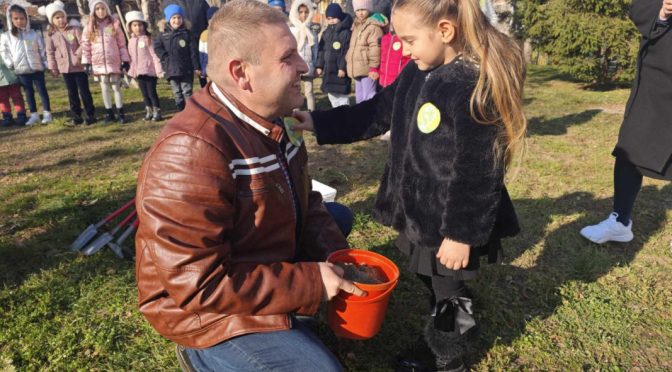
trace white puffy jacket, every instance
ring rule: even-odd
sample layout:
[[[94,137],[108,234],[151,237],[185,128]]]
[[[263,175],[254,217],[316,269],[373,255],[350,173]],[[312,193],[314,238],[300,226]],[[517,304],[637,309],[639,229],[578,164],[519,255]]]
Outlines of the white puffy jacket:
[[[45,70],[47,65],[45,47],[44,41],[39,34],[30,28],[30,21],[28,17],[26,31],[20,31],[15,37],[11,32],[11,19],[8,6],[7,11],[7,19],[8,31],[0,35],[0,54],[6,66],[11,69],[17,74],[27,74]]]

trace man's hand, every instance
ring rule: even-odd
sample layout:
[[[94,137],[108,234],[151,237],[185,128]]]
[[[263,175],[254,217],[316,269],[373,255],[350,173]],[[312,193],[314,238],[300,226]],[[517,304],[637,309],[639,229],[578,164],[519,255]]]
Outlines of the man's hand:
[[[291,115],[299,121],[299,123],[295,124],[292,129],[295,130],[305,130],[309,131],[314,132],[314,126],[311,114],[307,112],[303,111],[294,111]]]
[[[661,9],[660,11],[659,18],[664,21],[667,21],[672,15],[672,0],[663,0],[663,4]]]
[[[445,238],[442,243],[436,256],[442,265],[449,269],[455,270],[459,270],[467,267],[469,260],[470,246],[468,245]]]
[[[340,78],[344,78],[346,76],[346,72],[344,70],[340,70],[339,68],[338,73],[338,77]]]
[[[316,75],[318,76],[322,75],[322,70],[323,72],[322,68],[316,68],[315,71]]]
[[[365,296],[367,293],[360,289],[350,281],[346,280],[342,277],[343,271],[341,268],[333,264],[326,262],[318,262],[325,296],[323,297],[326,301],[330,300],[337,295],[340,290],[359,296]]]

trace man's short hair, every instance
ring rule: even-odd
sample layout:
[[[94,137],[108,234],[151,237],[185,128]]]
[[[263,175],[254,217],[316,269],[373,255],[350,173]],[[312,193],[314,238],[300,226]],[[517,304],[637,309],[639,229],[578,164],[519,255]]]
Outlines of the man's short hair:
[[[270,24],[287,24],[287,18],[283,13],[257,0],[234,0],[227,3],[218,10],[211,20],[208,30],[208,48],[209,62],[208,73],[222,71],[218,65],[226,62],[231,59],[239,59],[254,64],[259,64],[261,51],[258,43],[262,29]]]

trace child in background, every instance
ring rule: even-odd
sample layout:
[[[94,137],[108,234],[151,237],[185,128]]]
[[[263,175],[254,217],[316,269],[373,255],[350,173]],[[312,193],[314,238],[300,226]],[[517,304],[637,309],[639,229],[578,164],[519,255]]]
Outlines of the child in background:
[[[290,25],[290,29],[297,42],[297,49],[300,56],[308,66],[309,70],[306,74],[302,75],[301,79],[303,83],[304,94],[306,98],[307,109],[311,111],[315,110],[315,103],[313,91],[314,66],[312,52],[312,47],[316,44],[316,40],[309,26],[313,15],[313,8],[311,0],[295,0],[291,6],[289,17]]]
[[[154,39],[154,48],[157,55],[160,59],[165,74],[170,83],[174,96],[177,109],[181,112],[185,107],[186,103],[186,99],[192,95],[193,83],[193,74],[201,75],[196,48],[192,48],[191,43],[191,37],[187,28],[184,23],[184,11],[179,5],[171,4],[164,9],[164,13],[166,22],[165,29],[160,36]]]
[[[122,27],[119,19],[111,13],[108,3],[104,0],[89,0],[89,8],[92,13],[83,32],[82,45],[82,63],[89,74],[94,74],[100,82],[103,100],[106,110],[105,123],[110,123],[116,120],[109,91],[114,93],[114,99],[118,114],[119,123],[125,123],[126,119],[123,107],[123,99],[121,87],[122,70],[128,70],[130,66],[130,60]]]
[[[199,64],[201,69],[201,73],[200,77],[201,87],[204,87],[207,82],[207,72],[208,54],[207,47],[208,31],[206,28],[201,34],[199,40],[199,44],[198,48],[199,52]],[[209,23],[212,17],[219,9],[218,7],[211,7],[207,10],[206,17]]]
[[[379,71],[379,85],[384,88],[393,83],[410,59],[409,55],[404,55],[401,41],[395,34],[391,25],[390,26],[390,31],[383,36],[381,40],[381,65]],[[385,141],[389,141],[390,137],[390,131],[389,131],[378,138]]]
[[[349,94],[351,90],[351,80],[346,74],[346,60],[345,56],[350,40],[351,35],[352,17],[343,12],[339,4],[335,3],[330,3],[325,12],[328,26],[323,33],[322,38],[319,43],[318,54],[316,65],[316,75],[323,75],[321,88],[323,92],[327,94],[332,106],[336,107],[344,105],[349,105]]]
[[[17,116],[15,124],[19,126],[23,126],[27,123],[27,118],[25,110],[24,101],[21,92],[21,86],[17,77],[14,72],[5,66],[4,62],[0,58],[0,109],[2,112],[2,121],[0,122],[0,126],[7,127],[12,125],[12,110],[10,104],[10,97],[13,102],[15,111]]]
[[[144,100],[146,111],[145,120],[157,121],[162,120],[160,109],[160,103],[156,89],[158,77],[163,75],[162,67],[159,59],[156,55],[152,46],[152,41],[151,37],[147,31],[147,24],[141,11],[129,11],[125,16],[130,36],[128,48],[131,61],[130,68],[128,71],[128,75],[136,79],[140,88]]]
[[[468,333],[476,323],[471,300],[464,281],[476,277],[482,255],[494,263],[501,254],[501,239],[518,233],[519,228],[515,210],[504,184],[504,176],[515,152],[523,144],[527,125],[523,109],[523,95],[525,60],[521,49],[513,39],[498,31],[487,21],[476,0],[396,0],[392,14],[392,21],[405,51],[415,62],[406,67],[395,81],[371,99],[352,107],[312,113],[298,112],[294,115],[301,120],[295,129],[314,130],[319,144],[349,143],[375,137],[391,129],[391,141],[388,159],[376,200],[374,214],[376,220],[399,231],[398,248],[410,257],[408,268],[430,289],[432,309],[426,313],[428,321],[416,344],[398,358],[397,371],[429,370],[417,358],[425,353],[440,371],[465,371],[462,357],[467,347]]]
[[[61,73],[68,92],[68,96],[73,125],[83,124],[82,113],[82,102],[86,112],[86,124],[91,126],[95,121],[95,109],[89,87],[88,75],[84,72],[84,68],[81,64],[81,51],[80,46],[82,39],[81,29],[68,24],[63,2],[57,0],[44,8],[47,18],[50,24],[46,41],[46,51],[49,70],[54,78]]]
[[[31,113],[26,125],[36,125],[40,119],[36,105],[34,89],[34,85],[36,86],[42,102],[43,112],[42,124],[46,124],[52,121],[49,96],[46,88],[44,72],[47,65],[44,41],[40,35],[30,28],[29,18],[24,8],[14,3],[7,8],[7,15],[8,29],[0,38],[0,53],[5,64],[9,69],[14,71],[21,83],[26,93],[26,97]]]
[[[372,6],[372,0],[353,0],[353,7],[356,13],[356,17],[352,31],[352,35],[346,58],[348,76],[355,80],[355,88],[356,104],[371,98],[376,94],[377,88],[377,81],[379,77],[380,55],[380,40],[383,35],[383,27],[387,26],[388,22],[386,18],[380,14],[376,14],[370,17]]]

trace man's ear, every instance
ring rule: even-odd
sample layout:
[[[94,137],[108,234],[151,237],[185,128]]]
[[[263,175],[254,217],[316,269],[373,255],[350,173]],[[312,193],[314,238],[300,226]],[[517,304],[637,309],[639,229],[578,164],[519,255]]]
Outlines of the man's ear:
[[[228,65],[228,70],[229,74],[239,89],[244,90],[250,90],[251,88],[250,84],[249,71],[248,69],[249,65],[242,61],[238,60],[231,60]]]
[[[456,37],[457,29],[455,22],[451,20],[445,19],[441,19],[438,23],[438,28],[441,40],[445,44],[449,44],[454,41]]]

